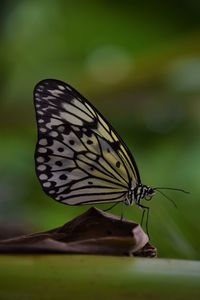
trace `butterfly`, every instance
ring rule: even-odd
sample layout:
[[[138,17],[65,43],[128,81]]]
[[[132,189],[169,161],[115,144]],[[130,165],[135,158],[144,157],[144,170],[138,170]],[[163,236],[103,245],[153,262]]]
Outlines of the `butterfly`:
[[[81,94],[68,84],[58,80],[51,79],[47,79],[39,82],[35,87],[34,92],[34,99],[38,132],[38,139],[35,152],[35,159],[36,173],[43,189],[46,194],[59,202],[69,205],[76,205],[106,203],[124,203],[127,205],[135,204],[143,209],[143,213],[146,209],[149,211],[149,207],[142,204],[141,199],[150,200],[158,188],[153,188],[142,183],[136,163],[129,149],[115,130],[97,109],[85,98]]]

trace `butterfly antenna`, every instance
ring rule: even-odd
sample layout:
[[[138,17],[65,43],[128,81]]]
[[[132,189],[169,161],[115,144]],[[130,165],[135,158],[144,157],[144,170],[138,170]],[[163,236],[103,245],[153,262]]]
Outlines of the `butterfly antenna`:
[[[169,190],[173,190],[178,191],[188,194],[190,194],[190,192],[186,191],[187,190],[177,188],[163,187],[156,187],[152,189],[157,190],[164,189]]]
[[[169,197],[165,194],[159,190],[157,188],[157,191],[161,194],[173,204],[176,209],[177,207],[177,206],[174,200]]]

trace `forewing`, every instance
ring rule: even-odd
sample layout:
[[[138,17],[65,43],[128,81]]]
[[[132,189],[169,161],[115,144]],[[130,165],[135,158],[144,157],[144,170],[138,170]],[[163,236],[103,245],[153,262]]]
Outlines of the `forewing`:
[[[35,86],[34,94],[38,131],[38,140],[35,153],[36,169],[37,174],[44,191],[50,196],[56,200],[67,204],[74,205],[88,203],[124,201],[129,187],[140,181],[138,171],[128,149],[113,129],[98,111],[82,96],[70,86],[61,81],[53,80],[43,80]]]

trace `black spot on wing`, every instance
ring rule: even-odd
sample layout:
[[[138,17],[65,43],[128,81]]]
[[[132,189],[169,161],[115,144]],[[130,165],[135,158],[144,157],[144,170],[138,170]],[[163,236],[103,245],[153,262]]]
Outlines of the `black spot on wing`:
[[[111,147],[116,151],[118,151],[120,148],[120,142],[119,141],[115,141],[111,143]]]

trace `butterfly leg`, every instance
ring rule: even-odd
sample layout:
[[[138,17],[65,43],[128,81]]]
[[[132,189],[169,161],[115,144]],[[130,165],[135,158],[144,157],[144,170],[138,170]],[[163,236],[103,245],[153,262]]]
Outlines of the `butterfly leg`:
[[[110,210],[118,204],[119,204],[119,202],[115,202],[117,203],[113,203],[115,204],[113,205],[112,206],[108,208],[103,210],[105,212]]]
[[[146,232],[150,239],[150,237],[148,229],[149,218],[149,214],[150,208],[147,206],[146,206],[139,204],[139,208],[140,207],[143,209],[141,221],[141,226],[142,226],[145,214],[146,213],[147,213],[146,220],[146,225],[145,223],[146,231]]]
[[[121,209],[121,216],[120,220],[123,221],[124,215],[124,202],[122,202]]]
[[[142,211],[142,215],[140,225],[143,226],[143,223],[145,215],[146,209],[143,208]]]

